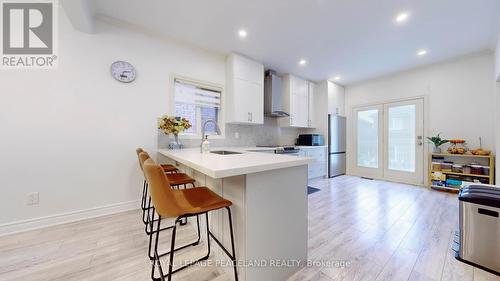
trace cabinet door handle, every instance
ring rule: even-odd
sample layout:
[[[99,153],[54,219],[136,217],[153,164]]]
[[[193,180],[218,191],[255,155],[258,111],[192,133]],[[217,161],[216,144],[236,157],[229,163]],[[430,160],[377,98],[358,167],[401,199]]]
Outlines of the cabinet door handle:
[[[498,218],[499,217],[499,213],[495,211],[490,210],[481,208],[478,208],[478,213],[480,214],[489,216]]]

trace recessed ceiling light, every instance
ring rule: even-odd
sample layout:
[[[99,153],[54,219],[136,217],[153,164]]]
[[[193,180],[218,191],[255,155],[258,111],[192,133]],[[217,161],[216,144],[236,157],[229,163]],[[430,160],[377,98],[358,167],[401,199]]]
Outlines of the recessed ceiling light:
[[[402,12],[400,13],[396,16],[395,21],[398,23],[402,23],[406,21],[409,17],[409,14],[405,12]]]
[[[423,50],[419,50],[417,53],[418,56],[423,56],[427,54],[427,50],[421,49]]]
[[[247,36],[247,31],[243,29],[240,29],[238,32],[238,36],[242,39],[246,38]]]
[[[341,78],[340,76],[336,76],[335,75],[334,80],[338,81],[342,79]]]
[[[298,64],[303,66],[307,64],[307,61],[304,59],[302,59],[298,62],[300,63]]]

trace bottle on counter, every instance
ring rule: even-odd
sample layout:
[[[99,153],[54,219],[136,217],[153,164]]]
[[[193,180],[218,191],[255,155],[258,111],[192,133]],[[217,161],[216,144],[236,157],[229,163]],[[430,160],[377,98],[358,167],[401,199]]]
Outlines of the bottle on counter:
[[[210,151],[210,142],[208,140],[208,134],[207,136],[206,134],[205,139],[202,143],[202,153],[209,153]]]

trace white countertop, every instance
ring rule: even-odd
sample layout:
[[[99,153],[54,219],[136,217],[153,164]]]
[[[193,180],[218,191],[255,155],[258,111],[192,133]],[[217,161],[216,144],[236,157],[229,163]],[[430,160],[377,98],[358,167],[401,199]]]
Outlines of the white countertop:
[[[210,153],[201,154],[199,148],[192,148],[177,150],[160,149],[158,152],[164,156],[187,166],[213,178],[221,178],[254,173],[265,171],[285,168],[310,164],[314,161],[313,158],[257,152],[251,152],[248,150],[274,150],[272,149],[249,147],[213,147],[211,151],[225,150],[229,151],[240,152],[243,154],[222,155]]]

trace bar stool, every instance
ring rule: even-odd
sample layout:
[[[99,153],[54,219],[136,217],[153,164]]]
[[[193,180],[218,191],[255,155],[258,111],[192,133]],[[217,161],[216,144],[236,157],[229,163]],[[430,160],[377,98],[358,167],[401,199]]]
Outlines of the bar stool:
[[[147,159],[143,164],[143,170],[149,185],[151,197],[153,202],[153,208],[159,216],[157,230],[159,230],[162,218],[175,218],[175,222],[172,231],[168,273],[164,274],[159,258],[158,247],[160,230],[155,232],[154,258],[152,264],[151,278],[156,281],[161,280],[166,280],[171,281],[172,274],[184,269],[201,261],[209,258],[210,252],[210,237],[216,242],[233,262],[234,276],[236,281],[238,280],[236,262],[233,230],[230,206],[232,202],[221,197],[206,187],[199,187],[191,189],[176,190],[170,188],[169,181],[159,165],[155,164],[152,159]],[[173,270],[173,261],[175,249],[175,243],[177,224],[181,219],[189,217],[198,216],[204,214],[206,218],[207,238],[208,251],[207,255],[195,261]],[[228,213],[232,253],[232,255],[222,244],[210,231],[208,213],[222,208],[226,209]],[[160,274],[159,278],[155,277],[155,271],[157,265]],[[153,233],[150,234],[150,243],[153,239]]]
[[[155,212],[153,209],[151,213],[151,196],[143,209],[143,221],[145,225],[145,231],[147,235],[149,235],[157,231],[161,231],[173,228],[171,226],[165,227],[158,230],[154,230],[154,223],[159,221],[155,217]],[[195,180],[184,173],[177,172],[175,173],[165,173],[165,175],[171,184],[171,188],[179,189],[182,184],[186,190],[186,184],[190,184],[195,188]],[[199,221],[197,216],[197,240],[190,244],[176,249],[176,251],[185,248],[189,246],[193,246],[198,244],[201,238],[200,232]],[[150,159],[152,160],[148,153],[144,151],[139,153],[139,163],[142,171],[143,169],[143,164],[146,160]],[[149,241],[149,256],[151,260],[153,260],[152,247],[151,241]],[[185,226],[187,223],[187,218],[184,218],[180,224]],[[145,178],[146,195],[147,195],[148,183]],[[170,253],[168,252],[161,255],[162,256]],[[160,166],[164,172],[164,169],[161,164]]]
[[[170,183],[171,188],[178,189],[183,186],[184,190],[189,183],[192,187],[196,187],[195,184],[195,179],[194,179],[183,173],[176,172],[178,173],[167,173],[166,175]],[[143,151],[139,155],[140,166],[146,160],[151,158],[147,152]],[[146,207],[147,213],[146,219],[149,219],[150,215],[151,203],[151,199],[149,196],[149,200]],[[148,235],[151,230],[152,232],[152,223],[149,231],[147,228],[147,223],[146,225],[146,232]],[[181,223],[181,225],[187,225],[187,219],[184,219]],[[160,164],[160,166],[165,165],[166,164]],[[144,220],[144,212],[143,214],[143,222]],[[162,167],[163,171],[165,169]],[[146,186],[147,188],[147,181]]]
[[[143,221],[146,225],[147,221],[145,217],[146,211],[151,208],[146,205],[148,205],[147,194],[147,183],[145,177],[143,183],[143,188],[141,202],[141,208],[143,212]],[[178,169],[173,165],[167,164],[161,164],[162,168],[165,172],[166,173],[177,173]],[[145,152],[142,148],[136,148],[136,153],[138,157],[139,163],[141,169],[142,171],[142,165],[143,161],[141,161],[140,154],[140,153]],[[148,216],[149,218],[149,214],[148,212]]]
[[[141,201],[141,208],[143,211],[143,220],[145,223],[145,219],[144,216],[146,211],[147,199],[147,184],[146,179],[144,179],[143,184],[143,189]],[[177,173],[179,172],[177,168],[173,165],[169,164],[162,164],[160,165],[165,173]],[[141,148],[137,148],[136,151],[137,156],[139,160],[139,164],[142,171],[142,162],[139,156],[141,152],[146,152]]]
[[[181,185],[185,189],[188,184],[190,184],[195,188],[195,180],[184,173],[180,173],[176,167],[172,165],[168,164],[161,164],[162,169],[164,172],[167,171],[166,174],[170,182],[172,187],[178,189]],[[149,219],[151,215],[150,211],[151,207],[151,198],[147,196],[148,189],[148,185],[146,179],[144,179],[143,193],[142,198],[141,206],[143,211],[143,221],[145,225],[145,230],[147,235],[152,229],[152,223],[154,223],[154,220],[149,223]],[[135,151],[138,152],[139,164],[142,171],[142,166],[145,160],[150,158],[149,154],[140,148]],[[187,224],[187,220],[183,220],[181,225]],[[148,224],[151,227],[148,230]]]

